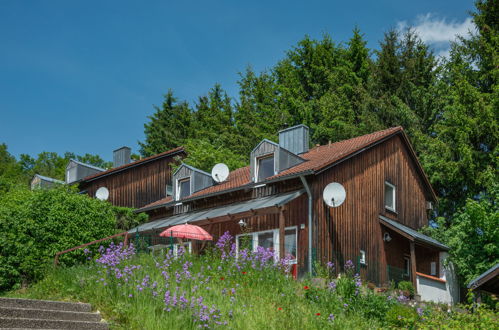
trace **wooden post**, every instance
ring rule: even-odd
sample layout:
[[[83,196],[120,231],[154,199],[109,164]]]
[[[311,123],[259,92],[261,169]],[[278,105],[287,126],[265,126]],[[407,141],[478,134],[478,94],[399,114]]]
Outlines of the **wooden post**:
[[[410,241],[410,249],[411,269],[411,275],[412,283],[414,287],[415,293],[417,293],[417,281],[416,266],[416,262],[415,245],[414,241]]]
[[[125,233],[124,246],[125,247],[129,246],[128,245],[128,241],[129,237],[128,232],[126,235]]]
[[[284,209],[282,206],[279,211],[279,258],[281,258],[281,259],[285,257],[285,220]]]

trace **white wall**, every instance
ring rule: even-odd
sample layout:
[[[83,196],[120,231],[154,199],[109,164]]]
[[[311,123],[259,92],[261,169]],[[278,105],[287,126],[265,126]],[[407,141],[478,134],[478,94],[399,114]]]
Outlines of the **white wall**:
[[[459,287],[456,275],[452,264],[446,264],[444,260],[448,257],[448,253],[444,252],[440,252],[440,279],[444,280],[445,282],[435,280],[417,275],[417,292],[423,301],[431,301],[439,303],[451,304],[455,304],[459,302]]]

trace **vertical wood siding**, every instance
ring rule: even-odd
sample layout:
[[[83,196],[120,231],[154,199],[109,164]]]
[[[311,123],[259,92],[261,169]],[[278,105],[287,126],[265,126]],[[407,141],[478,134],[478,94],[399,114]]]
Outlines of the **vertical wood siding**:
[[[383,229],[378,218],[381,214],[396,220],[409,227],[416,229],[427,224],[426,200],[431,198],[425,195],[425,191],[414,164],[404,144],[398,135],[340,164],[311,179],[314,198],[314,221],[317,225],[313,233],[317,260],[324,262],[331,260],[340,267],[348,260],[353,260],[356,264],[361,250],[366,252],[367,265],[359,268],[362,277],[376,283],[383,283],[386,279],[386,265],[393,261],[387,260],[382,238]],[[322,200],[322,193],[325,186],[332,182],[338,182],[345,186],[347,196],[344,204],[336,208],[328,208]],[[384,209],[384,181],[388,181],[396,186],[396,213]]]
[[[80,190],[86,190],[91,197],[95,197],[96,190],[100,187],[106,187],[109,191],[109,201],[112,205],[139,208],[158,200],[166,197],[166,184],[172,185],[172,174],[171,165],[174,161],[173,157],[166,157],[135,167],[130,168],[89,182],[80,184]]]

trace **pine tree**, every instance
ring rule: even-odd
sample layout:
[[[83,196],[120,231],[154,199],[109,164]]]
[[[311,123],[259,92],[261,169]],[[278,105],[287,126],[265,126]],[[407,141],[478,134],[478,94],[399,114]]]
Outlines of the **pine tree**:
[[[144,156],[150,156],[182,145],[183,141],[189,137],[192,119],[191,110],[186,102],[178,102],[176,97],[175,97],[170,89],[164,97],[164,101],[161,108],[155,106],[155,112],[152,116],[148,117],[151,122],[144,124],[145,142],[138,142],[141,148],[140,153]]]

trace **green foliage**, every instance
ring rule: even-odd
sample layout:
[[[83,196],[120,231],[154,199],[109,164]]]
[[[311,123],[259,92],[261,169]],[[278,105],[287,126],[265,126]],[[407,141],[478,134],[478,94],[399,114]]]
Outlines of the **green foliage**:
[[[402,281],[398,283],[398,289],[404,291],[406,291],[411,295],[409,296],[413,297],[415,293],[415,289],[411,281]]]
[[[256,270],[247,265],[239,269],[226,259],[222,260],[219,251],[209,250],[204,256],[185,255],[178,258],[169,258],[164,255],[139,254],[118,266],[120,272],[106,272],[94,262],[84,265],[51,269],[46,278],[26,290],[11,292],[9,296],[63,300],[70,299],[92,303],[115,328],[170,329],[174,328],[191,329],[198,328],[200,324],[195,322],[195,308],[189,307],[190,301],[201,301],[219,315],[216,321],[227,322],[230,329],[280,329],[284,328],[317,329],[333,328],[342,329],[418,328],[427,329],[453,328],[476,329],[497,329],[498,314],[482,307],[474,311],[465,305],[457,309],[442,309],[440,305],[429,304],[413,307],[401,303],[384,294],[378,294],[361,286],[358,295],[345,296],[331,287],[325,288],[294,280],[275,267]],[[167,309],[163,300],[167,289],[171,296],[175,294],[175,303],[170,302]],[[342,275],[343,279],[355,280],[351,277]],[[123,269],[129,269],[125,275]]]
[[[76,246],[114,234],[115,230],[115,216],[111,205],[78,193],[73,189],[66,187],[60,187],[55,189],[30,191],[26,189],[13,189],[0,197],[0,227],[2,231],[0,238],[0,291],[41,278],[47,265],[51,263],[56,253]],[[82,258],[81,252],[63,256],[60,260],[62,264],[73,264]]]
[[[480,306],[474,309],[470,306],[463,306],[467,308],[466,312],[460,312],[452,310],[446,311],[437,307],[432,309],[426,309],[424,315],[424,322],[418,324],[418,328],[425,329],[497,329],[499,322],[499,316],[497,312],[489,309],[484,306]]]
[[[391,325],[402,328],[414,328],[419,317],[415,309],[408,306],[397,304],[389,309],[386,315],[386,321]]]
[[[120,207],[114,206],[113,211],[115,215],[116,227],[119,231],[125,231],[135,227],[143,223],[147,222],[149,216],[145,213],[135,213],[133,209],[124,207]]]
[[[499,206],[497,202],[499,199],[499,185],[496,184],[489,194],[480,196],[479,200],[468,199],[464,207],[460,208],[452,218],[451,225],[447,227],[444,219],[439,219],[436,228],[427,228],[426,232],[434,236],[447,244],[450,248],[450,259],[457,268],[458,273],[465,284],[497,263],[499,254]]]

